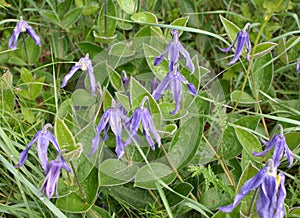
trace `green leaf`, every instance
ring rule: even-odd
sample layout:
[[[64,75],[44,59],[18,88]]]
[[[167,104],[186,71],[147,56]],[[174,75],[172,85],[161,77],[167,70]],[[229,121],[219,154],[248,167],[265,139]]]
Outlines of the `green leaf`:
[[[80,41],[82,42],[78,42],[77,45],[80,50],[83,54],[87,54],[88,52],[90,59],[92,59],[98,54],[103,51],[103,48],[102,48],[96,44],[92,43],[88,41]]]
[[[268,53],[263,56],[255,59],[255,61],[253,67],[253,75],[255,87],[255,89],[260,90],[261,90],[266,93],[267,93],[272,83],[274,74],[274,68],[273,64],[272,57],[271,53]]]
[[[69,29],[80,17],[83,10],[83,8],[75,8],[67,12],[64,16],[62,20],[62,24],[64,28],[65,29]]]
[[[261,157],[257,157],[252,154],[253,151],[257,152],[261,152],[261,144],[259,140],[253,134],[246,130],[241,128],[235,128],[235,132],[239,141],[241,144],[244,150],[247,152],[251,159],[252,160],[258,163],[261,163]]]
[[[236,37],[240,31],[240,28],[232,22],[228,20],[222,16],[220,14],[220,18],[223,25],[227,34],[229,37],[231,42],[233,42]]]
[[[99,181],[98,180],[98,169],[93,169],[85,181],[81,182],[81,186],[84,194],[85,194],[86,198],[86,202],[84,201],[82,196],[79,190],[75,192],[76,191],[70,190],[71,194],[58,198],[56,202],[56,206],[62,210],[67,212],[76,213],[84,213],[88,211],[94,204],[95,200],[97,199],[98,185]],[[74,181],[73,186],[77,186],[76,181],[75,183]]]
[[[124,184],[129,182],[133,179],[135,175],[138,170],[138,168],[135,164],[130,165],[126,162],[120,160],[114,159],[106,159],[100,166],[100,185],[103,186],[114,186]]]
[[[104,209],[95,205],[85,214],[87,218],[111,218],[111,217],[107,210]]]
[[[178,26],[185,27],[187,25],[189,18],[188,16],[184,17],[181,17],[174,20],[170,25],[174,26]],[[166,29],[164,35],[169,41],[170,39],[171,41],[172,37],[170,34],[171,29]],[[181,31],[178,31],[179,35],[179,36],[183,33],[182,29]]]
[[[8,62],[11,64],[19,66],[26,66],[27,64],[24,59],[20,58],[16,56],[12,56],[14,57],[9,58]]]
[[[241,153],[242,149],[242,147],[235,133],[235,129],[233,127],[229,126],[225,129],[222,139],[222,144],[219,148],[218,153],[221,153],[221,155],[224,159],[229,160],[235,157]]]
[[[22,111],[22,115],[27,122],[31,124],[33,124],[35,122],[35,118],[31,111],[29,109],[22,107],[21,110]]]
[[[116,20],[117,19],[111,18],[116,16],[116,11],[115,6],[112,0],[107,0],[106,3],[107,4],[103,3],[98,17],[98,27],[96,37],[103,40],[101,41],[104,43],[109,41],[106,40],[108,40],[115,37],[114,32],[115,34],[116,24]],[[106,12],[107,14],[104,13]],[[106,6],[106,10],[105,8]]]
[[[158,22],[157,18],[153,13],[149,12],[138,12],[140,13],[136,13],[131,16],[131,19],[136,22],[140,22],[144,23],[142,22],[149,23],[156,23]]]
[[[256,58],[262,56],[267,53],[268,53],[277,46],[277,43],[269,42],[264,42],[259,44],[258,44],[256,48],[254,58]]]
[[[73,150],[69,152],[63,153],[63,158],[67,161],[72,161],[80,157],[83,149],[82,146],[82,145],[83,144],[80,143],[76,144],[74,149]]]
[[[28,65],[35,64],[38,62],[41,52],[41,48],[37,45],[35,44],[34,40],[30,37],[28,36],[25,41],[26,41],[26,47],[29,61]],[[19,57],[21,58],[26,57],[25,49],[21,49],[21,55]]]
[[[256,100],[251,96],[247,93],[246,92],[242,92],[242,95],[240,90],[236,90],[231,93],[231,101],[234,102],[238,102],[238,100],[239,100],[239,104],[255,104],[256,102]],[[240,96],[241,95],[240,101],[239,98]]]
[[[129,14],[132,14],[136,12],[137,8],[136,1],[134,0],[119,0],[117,1],[122,10]]]
[[[134,186],[135,186],[147,189],[157,189],[156,182],[158,180],[162,180],[164,183],[169,184],[176,178],[176,174],[174,173],[170,167],[162,163],[157,162],[153,162],[148,165],[146,165],[139,169],[137,173],[136,173]]]
[[[133,47],[132,48],[133,43],[131,42],[121,41],[123,42],[119,42],[112,45],[109,51],[109,55],[111,55],[116,56],[122,58],[133,56],[135,53],[135,51]]]
[[[42,78],[37,79],[29,84],[28,87],[28,92],[32,100],[35,100],[42,92],[44,81],[45,77],[40,77]]]
[[[93,105],[96,101],[96,100],[91,94],[91,93],[83,89],[78,89],[74,91],[72,95],[72,102],[74,106],[89,106]]]
[[[40,13],[44,16],[51,22],[54,24],[59,25],[57,26],[61,26],[61,22],[54,12],[53,12],[49,10],[42,10]]]
[[[86,6],[83,7],[82,15],[84,16],[91,15],[98,12],[99,10],[99,5],[95,2],[90,2],[90,4]]]
[[[57,141],[60,146],[61,150],[66,149],[67,151],[71,151],[77,148],[76,145],[75,140],[71,132],[67,126],[64,122],[64,121],[57,117],[56,117],[55,121],[54,130]]]
[[[21,70],[21,78],[22,82],[26,83],[30,83],[31,82],[33,77],[31,72],[26,68],[22,67]]]
[[[179,194],[185,197],[188,197],[192,190],[193,190],[193,186],[189,183],[185,182],[183,182],[176,184],[173,188],[172,186],[173,191],[174,191]],[[166,197],[170,206],[170,207],[174,207],[181,203],[184,199],[184,198],[176,194],[175,193],[168,190],[167,189],[166,196]]]
[[[120,90],[123,86],[122,80],[120,75],[111,67],[108,65],[107,64],[107,69],[110,81],[110,82],[114,88],[116,90]]]

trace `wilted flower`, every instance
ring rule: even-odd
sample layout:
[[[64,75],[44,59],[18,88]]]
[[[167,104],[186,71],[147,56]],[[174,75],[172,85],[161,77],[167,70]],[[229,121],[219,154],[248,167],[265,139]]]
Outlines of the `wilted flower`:
[[[173,70],[174,65],[178,62],[180,54],[182,54],[186,60],[186,65],[190,70],[193,73],[195,69],[189,54],[182,45],[179,40],[179,36],[178,31],[174,29],[175,30],[171,30],[170,33],[172,36],[172,41],[168,44],[167,48],[163,51],[161,55],[155,58],[154,62],[154,66],[156,66],[160,63],[161,63],[163,59],[165,54],[168,52],[169,68],[170,71],[174,71]]]
[[[236,42],[237,42],[237,44],[235,54],[233,59],[227,64],[225,65],[230,65],[236,63],[243,51],[244,46],[246,45],[247,51],[247,55],[246,57],[248,61],[250,61],[250,57],[251,45],[250,41],[249,36],[250,23],[247,23],[244,28],[244,29],[240,31],[232,44],[227,48],[219,48],[220,50],[224,52],[228,52],[232,49]]]
[[[286,156],[289,162],[289,168],[292,164],[294,159],[294,155],[293,154],[286,143],[286,139],[283,133],[283,127],[280,125],[277,126],[280,128],[280,133],[275,135],[269,142],[265,141],[261,139],[261,140],[266,147],[264,151],[260,152],[260,153],[253,151],[253,154],[256,156],[263,156],[267,153],[274,147],[274,152],[272,158],[274,162],[274,164],[276,168],[280,165],[280,161],[283,155],[283,152],[285,152],[285,158]],[[275,132],[277,128],[275,128],[274,132]]]
[[[52,124],[46,124],[43,128],[43,129],[38,131],[35,135],[31,141],[27,146],[25,150],[20,153],[20,158],[19,162],[15,167],[17,168],[23,165],[27,159],[29,150],[36,141],[37,146],[38,156],[41,162],[42,167],[44,170],[45,174],[47,174],[48,168],[48,160],[47,153],[49,142],[49,141],[53,144],[55,148],[58,153],[60,152],[60,148],[56,139],[54,135],[48,130],[47,130],[50,126],[52,129]]]
[[[257,197],[256,205],[257,211],[260,218],[284,218],[284,200],[286,196],[286,191],[284,185],[285,177],[283,173],[277,175],[277,169],[273,165],[273,161],[274,160],[270,159],[265,167],[257,173],[257,175],[247,181],[240,189],[240,193],[236,195],[233,203],[227,206],[219,207],[220,211],[225,212],[230,212],[238,205],[240,201],[254,189],[259,188],[258,199]]]
[[[63,168],[69,172],[71,172],[71,170],[63,158],[60,152],[55,160],[52,160],[49,165],[49,168],[45,178],[44,182],[41,187],[40,191],[43,190],[44,190],[44,194],[46,194],[49,200],[53,195],[55,191],[57,196],[58,196],[57,187],[58,181],[60,174],[62,168]]]
[[[22,16],[21,16],[19,21],[13,31],[13,33],[9,41],[8,46],[13,50],[17,49],[16,48],[16,44],[19,36],[21,32],[27,32],[34,41],[38,46],[41,46],[40,42],[40,38],[35,32],[31,26],[25,21],[24,21]]]
[[[296,67],[298,73],[300,74],[300,53],[299,51],[299,56],[297,60],[297,64]]]
[[[115,104],[113,100],[112,106],[113,107],[109,108],[104,112],[96,129],[96,136],[93,138],[92,143],[92,151],[90,152],[90,156],[94,154],[94,153],[97,149],[100,142],[105,142],[108,138],[108,134],[107,134],[109,125],[116,138],[116,148],[115,150],[117,155],[119,159],[124,155],[125,151],[124,146],[125,148],[125,146],[122,140],[122,135],[123,125],[128,119],[124,114],[119,107],[115,107]],[[100,135],[102,131],[104,131],[104,136],[102,140],[100,136]]]
[[[173,71],[170,71],[163,79],[156,89],[152,94],[153,98],[157,100],[161,98],[163,93],[166,89],[170,88],[173,95],[173,98],[175,102],[176,106],[175,110],[169,113],[172,114],[176,114],[177,112],[180,108],[180,104],[182,96],[182,83],[186,84],[191,94],[196,95],[197,92],[195,86],[187,81],[184,76],[180,73],[178,69],[178,65],[175,65]]]
[[[150,113],[144,106],[145,101],[149,101],[147,96],[145,96],[142,101],[139,107],[136,108],[129,121],[129,131],[132,137],[133,136],[137,141],[139,137],[137,137],[140,124],[142,124],[142,127],[143,133],[146,137],[146,138],[152,149],[153,151],[155,148],[155,146],[150,134],[150,132],[152,133],[157,143],[159,148],[161,144],[161,140],[159,135],[155,127]],[[128,142],[127,140],[126,145],[130,143],[131,141],[131,137],[129,137]]]
[[[93,96],[96,96],[96,82],[93,70],[93,68],[91,60],[89,58],[89,54],[85,54],[87,55],[85,57],[80,59],[78,63],[77,63],[73,66],[68,74],[66,74],[61,85],[61,88],[65,87],[67,84],[70,78],[80,69],[83,71],[87,71],[89,79],[90,87],[91,91]]]

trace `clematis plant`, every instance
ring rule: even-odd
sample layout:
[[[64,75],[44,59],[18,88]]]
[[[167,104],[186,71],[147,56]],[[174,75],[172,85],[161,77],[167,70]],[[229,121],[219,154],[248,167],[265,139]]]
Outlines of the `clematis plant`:
[[[136,108],[131,117],[128,123],[130,135],[133,136],[138,142],[138,132],[140,125],[141,124],[142,124],[143,136],[144,134],[148,142],[152,149],[153,150],[155,150],[155,147],[154,142],[151,137],[150,132],[152,133],[158,145],[159,148],[161,144],[161,140],[159,135],[155,127],[150,113],[147,108],[144,107],[145,102],[148,101],[149,104],[149,100],[148,96],[145,96],[142,101],[139,107]],[[133,140],[130,136],[128,140],[126,143],[126,145],[130,143]]]
[[[27,32],[34,41],[37,44],[35,45],[41,46],[41,42],[40,38],[29,24],[25,21],[24,21],[22,16],[20,16],[20,20],[17,24],[13,31],[13,33],[9,40],[8,47],[14,50],[16,49],[16,45],[18,38],[21,32],[22,33]]]
[[[228,51],[232,50],[233,46],[237,43],[236,50],[233,59],[227,64],[225,65],[231,65],[237,62],[243,51],[244,46],[246,46],[247,50],[247,55],[246,57],[249,62],[250,60],[251,45],[249,37],[250,26],[250,23],[247,23],[244,28],[240,31],[235,39],[231,45],[227,48],[219,48],[220,50],[224,52],[230,52]]]
[[[193,95],[196,95],[197,91],[194,85],[188,82],[183,75],[179,72],[178,68],[179,64],[176,64],[173,69],[173,71],[171,71],[166,75],[158,86],[154,91],[152,95],[155,100],[161,99],[162,95],[166,89],[170,88],[173,95],[173,98],[175,102],[176,106],[174,111],[170,112],[170,114],[176,114],[180,108],[180,104],[182,96],[182,83],[186,84],[188,87],[189,92]]]
[[[289,167],[293,164],[294,156],[292,152],[286,143],[286,139],[283,133],[283,129],[282,125],[279,124],[274,130],[274,134],[278,127],[280,129],[280,133],[273,136],[269,142],[266,141],[261,139],[261,140],[265,146],[266,146],[264,151],[260,152],[257,152],[253,151],[253,154],[256,156],[263,156],[267,153],[273,148],[274,148],[274,152],[272,158],[274,162],[275,167],[277,167],[280,165],[280,161],[283,155],[284,152],[285,154],[285,158],[286,156],[289,162]]]
[[[15,168],[19,168],[20,167],[24,164],[27,159],[28,155],[28,153],[33,144],[36,143],[37,150],[38,152],[38,156],[40,160],[42,167],[46,175],[48,171],[49,170],[47,152],[49,144],[49,142],[51,142],[58,153],[60,152],[60,148],[58,143],[55,137],[48,129],[49,128],[53,128],[51,124],[47,123],[43,128],[43,129],[38,131],[30,142],[27,146],[25,150],[20,153],[20,158],[18,163],[15,167]]]
[[[239,204],[242,199],[252,191],[257,188],[259,188],[258,197],[256,203],[256,207],[258,214],[260,218],[284,218],[284,202],[286,195],[286,191],[284,185],[285,177],[283,173],[277,174],[277,169],[274,165],[272,159],[270,159],[265,167],[258,172],[257,175],[250,179],[241,187],[240,192],[235,198],[233,203],[227,206],[219,207],[220,211],[225,212],[230,212]]]
[[[195,69],[189,54],[186,50],[182,45],[179,40],[179,34],[177,30],[175,29],[174,29],[170,31],[170,33],[172,36],[172,41],[168,44],[167,48],[163,51],[161,55],[155,58],[154,62],[154,66],[156,66],[161,63],[164,58],[165,55],[168,51],[169,69],[171,71],[173,71],[174,66],[178,61],[181,53],[181,55],[183,55],[186,60],[186,65],[190,70],[193,73]]]
[[[125,151],[125,146],[122,140],[122,136],[123,124],[128,121],[128,119],[124,114],[120,108],[115,106],[115,102],[113,99],[112,103],[112,107],[107,109],[103,114],[98,125],[96,129],[96,136],[93,138],[92,143],[92,149],[89,155],[90,156],[94,154],[97,149],[100,142],[105,142],[108,138],[108,134],[107,134],[109,125],[116,138],[116,148],[115,150],[117,155],[119,159],[124,155]],[[102,131],[104,131],[104,136],[102,140],[100,136],[100,135]]]
[[[69,172],[71,172],[71,170],[63,158],[61,153],[58,153],[58,155],[56,159],[51,161],[49,165],[49,168],[44,181],[41,187],[40,191],[42,191],[42,189],[48,198],[49,199],[53,197],[54,192],[56,192],[56,196],[58,196],[57,187],[58,181],[60,174],[62,168],[63,168]]]
[[[300,74],[300,50],[299,52],[299,56],[297,60],[296,69],[298,74]]]
[[[89,54],[87,53],[85,57],[81,58],[78,63],[77,63],[73,66],[68,74],[66,74],[61,85],[61,88],[65,87],[72,76],[80,69],[83,71],[87,71],[90,85],[90,88],[93,96],[96,96],[96,82],[93,70],[93,68],[91,60],[89,58]]]

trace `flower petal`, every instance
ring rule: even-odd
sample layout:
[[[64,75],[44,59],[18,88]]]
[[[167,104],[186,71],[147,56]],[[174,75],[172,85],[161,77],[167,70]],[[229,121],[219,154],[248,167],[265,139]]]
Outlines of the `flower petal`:
[[[166,89],[167,89],[171,79],[171,73],[169,72],[163,79],[156,89],[154,91],[152,94],[152,97],[156,100],[160,99],[162,96],[162,95]]]
[[[65,78],[64,76],[63,81],[60,87],[62,88],[66,86],[71,77],[81,68],[82,64],[76,64],[73,66],[72,67],[69,73],[65,75]]]

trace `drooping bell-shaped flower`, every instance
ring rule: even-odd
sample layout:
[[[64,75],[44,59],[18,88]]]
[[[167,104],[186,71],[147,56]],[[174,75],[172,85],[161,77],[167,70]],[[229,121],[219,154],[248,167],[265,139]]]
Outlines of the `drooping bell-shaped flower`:
[[[163,51],[161,55],[155,58],[154,62],[154,66],[156,66],[160,63],[161,63],[164,58],[165,55],[168,51],[169,70],[172,71],[175,65],[178,61],[181,53],[186,60],[186,65],[190,70],[193,73],[195,69],[189,54],[186,50],[182,45],[179,40],[179,35],[178,30],[174,29],[170,31],[170,33],[172,36],[172,41],[168,44],[167,48]]]
[[[265,146],[266,146],[264,151],[260,152],[261,153],[253,151],[253,154],[256,156],[263,156],[269,152],[273,147],[274,149],[274,150],[272,158],[274,162],[274,166],[277,168],[280,164],[280,161],[283,155],[283,153],[285,153],[284,156],[287,157],[287,158],[289,162],[289,167],[293,164],[294,156],[292,152],[286,143],[286,139],[283,133],[283,129],[282,125],[279,124],[274,130],[273,132],[275,132],[278,126],[279,130],[280,128],[280,133],[273,136],[269,142],[265,141],[261,139],[261,140]]]
[[[86,54],[86,56],[80,59],[79,62],[74,65],[71,69],[68,74],[66,74],[61,85],[61,88],[65,87],[72,76],[80,69],[83,71],[87,71],[90,85],[90,88],[93,96],[96,96],[96,87],[97,87],[93,69],[92,63],[90,59],[89,58],[89,54]]]
[[[285,177],[283,173],[277,174],[277,169],[273,165],[273,161],[274,160],[270,159],[265,167],[258,172],[257,175],[245,182],[245,183],[241,188],[239,194],[237,194],[232,204],[218,208],[223,212],[230,212],[239,204],[242,199],[252,191],[257,188],[259,188],[259,191],[257,199],[256,204],[257,211],[260,218],[284,218],[284,200],[286,196],[286,191],[284,185]]]
[[[244,28],[244,29],[240,31],[235,39],[231,45],[227,48],[218,48],[222,51],[225,52],[229,52],[237,42],[236,50],[233,58],[227,65],[231,65],[237,62],[243,51],[243,49],[246,45],[247,51],[247,55],[246,57],[249,62],[250,60],[251,44],[249,36],[250,23],[247,23]]]
[[[299,56],[297,60],[296,69],[298,74],[300,74],[300,53],[299,51]]]
[[[14,50],[16,49],[16,45],[19,35],[23,32],[27,32],[34,41],[38,46],[41,46],[41,42],[40,38],[29,24],[25,21],[24,21],[22,16],[21,16],[19,21],[13,31],[13,33],[10,39],[9,40],[8,47]]]
[[[188,87],[189,92],[193,95],[196,95],[197,91],[194,85],[188,82],[185,78],[179,71],[178,66],[180,65],[176,64],[173,69],[173,71],[171,71],[166,75],[158,86],[154,91],[152,95],[155,100],[161,99],[163,92],[169,88],[170,88],[175,102],[176,106],[174,111],[170,112],[170,114],[176,114],[180,108],[180,104],[182,96],[182,83],[186,84]]]
[[[122,140],[122,133],[124,124],[128,121],[128,119],[124,114],[120,108],[115,106],[115,102],[113,100],[112,105],[112,107],[107,109],[103,114],[98,125],[96,129],[96,136],[93,138],[92,143],[92,151],[91,151],[89,156],[93,155],[97,149],[100,142],[105,142],[108,138],[108,133],[107,135],[109,125],[116,138],[116,148],[115,150],[117,155],[119,159],[124,155],[125,151],[125,146],[123,141]],[[100,136],[100,135],[102,131],[104,131],[104,136],[102,140]]]
[[[62,168],[63,168],[69,172],[71,172],[71,170],[63,158],[61,154],[60,152],[55,160],[53,160],[50,162],[48,171],[46,175],[46,177],[41,187],[40,191],[42,191],[42,189],[48,198],[49,199],[53,197],[54,192],[56,192],[56,196],[58,196],[57,187],[58,181],[60,174]]]
[[[47,174],[48,168],[48,159],[47,154],[49,142],[51,142],[58,153],[60,152],[60,148],[56,139],[54,135],[48,130],[46,130],[50,127],[53,128],[51,124],[46,124],[43,128],[43,129],[38,131],[30,142],[27,146],[25,150],[20,153],[20,156],[19,163],[14,167],[18,168],[22,166],[25,162],[27,159],[29,150],[36,141],[37,152],[38,150],[38,156],[40,160],[42,167],[44,170],[45,174]]]
[[[136,108],[131,117],[128,123],[129,131],[130,135],[136,139],[138,142],[138,131],[141,124],[142,128],[142,133],[143,133],[152,149],[153,150],[155,149],[154,140],[153,142],[150,132],[153,135],[158,145],[159,148],[161,144],[161,140],[159,135],[155,127],[150,113],[147,108],[144,107],[145,101],[149,101],[148,96],[145,96],[142,101],[139,107]],[[126,143],[126,145],[130,143],[133,140],[130,136],[128,140]]]

